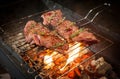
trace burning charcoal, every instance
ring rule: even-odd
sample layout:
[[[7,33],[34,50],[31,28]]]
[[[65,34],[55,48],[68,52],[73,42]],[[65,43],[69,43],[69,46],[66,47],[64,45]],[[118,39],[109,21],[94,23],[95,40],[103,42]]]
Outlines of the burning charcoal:
[[[74,69],[70,71],[67,75],[70,79],[78,79],[79,76],[78,75],[75,69]],[[79,73],[80,73],[80,72],[79,71]]]
[[[33,49],[29,50],[26,52],[27,55],[31,57],[32,55],[32,57],[36,56],[36,51],[33,51]]]
[[[91,61],[91,66],[96,68],[95,69],[95,70],[97,74],[100,74],[105,75],[105,74],[107,71],[112,69],[111,65],[106,62],[105,62],[103,57],[100,57],[99,59]]]
[[[96,66],[97,64],[95,60],[92,60],[91,63],[92,66]]]
[[[82,73],[80,78],[78,79],[91,79],[89,75],[85,73]]]
[[[103,62],[105,63],[98,67],[100,68],[97,69],[97,73],[100,74],[105,75],[105,74],[107,71],[112,69],[111,65],[106,62]]]
[[[84,69],[83,65],[79,65],[79,67],[81,70],[85,70]]]
[[[63,67],[64,67],[65,63],[66,63],[67,57],[62,54],[60,54],[58,53],[57,55],[53,56],[53,60],[56,66],[60,69]]]
[[[68,77],[62,77],[59,79],[71,79]]]
[[[89,73],[95,73],[96,71],[96,69],[95,69],[89,65],[88,66],[87,64],[86,69]]]
[[[102,57],[96,60],[96,70],[98,68],[105,63],[104,58]]]

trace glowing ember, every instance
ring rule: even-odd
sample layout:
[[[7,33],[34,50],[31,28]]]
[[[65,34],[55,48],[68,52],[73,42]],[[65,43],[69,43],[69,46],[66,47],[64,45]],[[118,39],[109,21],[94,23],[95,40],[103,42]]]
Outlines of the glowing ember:
[[[74,79],[76,76],[80,76],[81,74],[81,70],[80,72],[79,68],[73,68],[77,66],[78,66],[80,62],[84,61],[86,59],[92,55],[90,54],[89,56],[89,51],[82,43],[76,42],[74,43],[70,43],[69,45],[69,49],[70,50],[63,52],[67,54],[62,54],[56,51],[48,49],[43,52],[40,57],[43,57],[43,60],[44,66],[43,66],[46,71],[47,69],[46,73],[50,73],[48,74],[51,75],[53,79],[57,79],[55,78],[60,77],[61,74],[63,74],[66,76],[70,78],[70,79]],[[64,74],[66,72],[69,71],[67,74]],[[52,71],[50,70],[54,70],[55,72],[55,73]],[[74,69],[70,71],[69,70],[69,69]]]
[[[75,79],[77,77],[81,77],[81,68],[78,67],[79,64],[86,59],[92,56],[94,54],[88,50],[90,49],[87,49],[82,43],[76,42],[74,43],[70,43],[69,46],[69,50],[63,53],[66,53],[64,54],[60,53],[56,51],[48,49],[43,51],[38,54],[34,54],[35,56],[31,57],[34,58],[36,60],[40,60],[40,64],[45,65],[41,67],[43,67],[44,74],[48,73],[46,74],[48,75],[52,78],[50,79],[61,79],[62,76],[65,79]],[[37,57],[39,59],[37,59],[33,57]],[[31,55],[30,56],[34,55],[33,54]],[[30,60],[28,59],[27,59],[25,60]]]
[[[68,65],[69,64],[73,62],[75,60],[88,52],[88,50],[86,49],[84,50],[85,47],[81,44],[83,43],[74,42],[76,43],[69,44],[69,50],[65,52],[68,53],[67,56],[67,57],[65,61],[62,61],[65,59],[61,59],[65,56],[60,55],[58,52],[54,51],[49,51],[51,50],[46,51],[46,55],[44,57],[44,64],[45,64],[44,68],[47,69],[52,69],[56,64],[57,63],[60,65],[59,63],[63,62],[67,62],[63,65],[62,66],[60,69],[60,71],[63,71]],[[60,61],[57,61],[58,60]]]

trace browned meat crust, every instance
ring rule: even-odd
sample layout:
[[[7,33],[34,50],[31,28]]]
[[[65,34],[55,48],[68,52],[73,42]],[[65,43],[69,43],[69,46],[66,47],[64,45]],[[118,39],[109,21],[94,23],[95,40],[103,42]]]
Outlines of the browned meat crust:
[[[59,10],[53,10],[55,11],[50,11],[43,14],[40,16],[42,17],[44,21],[43,22],[44,25],[52,25],[57,30],[58,34],[62,36],[63,38],[67,40],[67,42],[81,42],[86,44],[89,45],[97,43],[98,41],[94,35],[95,34],[93,34],[87,30],[82,30],[82,32],[80,28],[79,30],[78,28],[75,23],[76,22],[72,22],[69,20],[64,20],[63,15],[62,17],[62,12]]]
[[[67,50],[68,48],[68,44],[65,44],[65,41],[61,40],[60,38],[56,36],[52,33],[45,27],[41,24],[39,23],[34,22],[36,21],[28,21],[24,29],[24,32],[26,40],[28,43],[32,43],[33,45],[33,43],[37,45],[46,47],[47,48],[53,48],[59,51],[59,52],[63,52],[63,50]]]

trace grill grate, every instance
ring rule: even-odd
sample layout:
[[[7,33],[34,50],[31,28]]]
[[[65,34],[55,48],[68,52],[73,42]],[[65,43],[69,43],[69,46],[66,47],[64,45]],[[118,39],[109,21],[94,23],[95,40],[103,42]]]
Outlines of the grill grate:
[[[39,74],[34,77],[37,78],[38,76],[42,76],[43,78],[44,79],[44,77],[48,77],[49,75],[49,79],[53,79],[51,77],[51,72],[53,76],[55,73],[56,75],[56,73],[58,69],[58,67],[55,68],[57,68],[56,70],[52,72],[51,70],[46,70],[44,69],[45,65],[43,64],[43,60],[36,61],[34,57],[35,56],[40,54],[46,50],[46,49],[42,48],[44,47],[39,47],[35,45],[31,45],[27,43],[26,43],[23,32],[23,27],[24,29],[25,24],[28,20],[32,20],[32,19],[36,21],[41,22],[41,18],[40,17],[41,13],[44,13],[43,12],[37,13],[23,18],[15,22],[9,23],[5,25],[3,25],[4,27],[3,26],[4,34],[2,36],[5,43],[10,46],[13,50],[21,56],[25,62],[27,62],[30,67],[30,69],[28,69],[28,73],[32,73],[36,72]],[[85,59],[85,60],[80,62],[80,63],[75,65],[74,67],[67,71],[63,74],[61,74],[58,76],[56,77],[59,79],[68,73],[72,70],[79,66],[81,66],[79,65],[85,62],[96,55],[109,47],[113,44],[113,42],[103,36],[99,35],[99,34],[94,32],[95,29],[92,29],[92,26],[95,26],[90,24],[90,25],[83,26],[86,28],[89,28],[91,32],[95,34],[96,36],[100,41],[99,43],[88,47],[84,47],[80,52],[82,52],[86,50],[87,50],[87,55],[89,50],[89,52],[93,52],[91,56],[90,57]],[[55,8],[52,9],[61,9],[64,15],[67,18],[73,21],[77,21],[82,17],[77,14],[66,8],[61,7],[59,4],[54,4]],[[55,58],[57,59],[53,61],[55,61],[60,58],[66,58],[65,57],[63,54],[61,57],[61,55],[57,53],[52,56],[54,57],[58,56],[59,58]],[[79,53],[76,53],[71,56],[71,57],[77,54]],[[47,58],[46,61],[50,59],[51,58]],[[27,51],[33,51],[31,52],[27,53],[29,52]],[[62,63],[66,62],[64,61],[62,62],[60,63]],[[68,54],[71,52],[67,52]],[[11,29],[6,29],[9,28]],[[79,58],[82,56],[78,57]],[[32,69],[33,71],[30,70]],[[12,25],[12,29],[11,27]],[[85,52],[84,54],[86,54]]]

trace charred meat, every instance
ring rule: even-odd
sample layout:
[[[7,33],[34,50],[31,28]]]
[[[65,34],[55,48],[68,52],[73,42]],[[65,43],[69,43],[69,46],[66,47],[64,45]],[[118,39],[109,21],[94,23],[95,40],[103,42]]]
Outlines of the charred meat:
[[[60,52],[64,52],[61,50],[68,50],[69,46],[67,45],[65,39],[68,43],[71,42],[81,42],[87,44],[85,45],[90,45],[98,42],[98,41],[94,35],[90,32],[89,31],[84,29],[80,29],[76,26],[75,22],[69,21],[71,20],[66,20],[63,18],[61,10],[53,10],[55,11],[50,11],[43,14],[41,16],[43,19],[43,24],[46,25],[52,25],[55,29],[59,35],[55,34],[49,30],[49,29],[45,27],[40,23],[38,23],[32,20],[33,21],[28,21],[26,25],[25,24],[24,32],[26,40],[28,43],[35,44],[39,46],[43,46],[47,48],[53,48],[59,50]],[[64,38],[65,40],[62,40],[60,37],[60,36]]]
[[[65,20],[62,15],[62,12],[59,10],[53,10],[55,11],[50,11],[43,14],[40,16],[42,17],[44,21],[43,22],[44,25],[52,25],[57,31],[59,35],[63,37],[63,38],[67,40],[67,42],[82,42],[88,45],[94,44],[98,42],[98,41],[94,35],[88,31],[87,30],[79,29],[78,28],[75,23],[76,22],[72,22],[69,20]]]
[[[34,22],[36,21],[28,21],[24,29],[24,31],[25,37],[27,42],[30,43],[35,44],[39,46],[43,46],[47,48],[53,48],[60,52],[63,52],[63,50],[67,50],[68,48],[68,44],[65,44],[65,41],[62,40],[58,37],[54,35],[52,34],[54,33],[52,33],[45,27],[41,24],[39,23]]]

